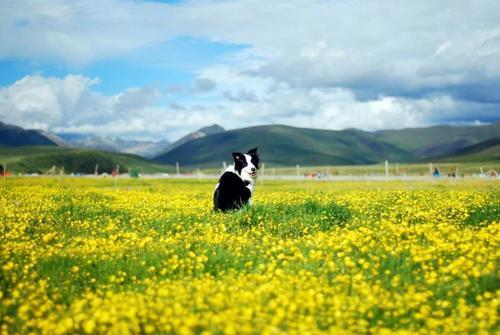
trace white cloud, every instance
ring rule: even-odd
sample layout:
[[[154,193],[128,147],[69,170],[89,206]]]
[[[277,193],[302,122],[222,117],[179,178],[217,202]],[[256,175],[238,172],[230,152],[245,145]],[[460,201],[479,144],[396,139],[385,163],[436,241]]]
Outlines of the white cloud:
[[[7,87],[0,88],[0,119],[4,122],[18,125],[28,128],[36,128],[58,132],[73,132],[88,133],[100,135],[115,135],[140,139],[167,139],[174,140],[187,132],[204,126],[209,123],[221,122],[222,118],[214,113],[207,112],[206,107],[201,106],[188,109],[181,109],[176,105],[165,107],[159,106],[158,101],[160,93],[152,88],[131,88],[117,94],[107,96],[92,90],[92,86],[100,81],[79,75],[69,75],[63,78],[47,77],[38,76],[27,76]]]
[[[366,101],[358,101],[352,92],[340,88],[327,90],[313,89],[307,90],[287,89],[274,92],[265,98],[265,103],[260,104],[239,102],[233,105],[231,109],[240,122],[244,121],[246,125],[253,125],[274,123],[291,125],[301,127],[307,127],[338,130],[353,127],[365,130],[374,130],[395,128],[428,126],[439,122],[440,117],[452,115],[456,116],[456,110],[466,108],[463,113],[470,112],[470,108],[448,96],[441,96],[432,98],[412,99],[382,96]]]
[[[56,78],[46,78],[39,76],[26,76],[9,87],[0,89],[0,116],[4,121],[32,128],[34,127],[46,129],[52,125],[64,123],[73,116],[66,111],[74,111],[79,105],[82,98],[91,86],[99,82],[98,79],[87,78],[79,75],[69,75],[62,79]]]
[[[475,114],[479,120],[496,114],[495,108],[485,110],[476,104],[456,100],[446,95],[415,99],[387,96],[382,96],[369,100],[358,100],[353,92],[345,88],[296,88],[285,85],[279,85],[269,80],[259,87],[260,92],[244,91],[236,86],[232,89],[237,76],[233,74],[232,79],[217,89],[233,97],[221,105],[218,100],[201,104],[180,105],[175,102],[163,107],[159,102],[162,94],[151,88],[132,88],[120,93],[108,96],[96,92],[91,89],[99,80],[77,75],[69,75],[63,78],[28,76],[10,86],[0,89],[0,117],[4,122],[16,124],[29,128],[41,128],[58,132],[75,132],[119,136],[137,139],[165,139],[174,140],[189,132],[209,124],[218,123],[229,129],[255,125],[275,123],[314,128],[339,129],[354,127],[366,130],[423,126],[439,123],[443,119],[466,119],[468,115]]]
[[[232,79],[220,87],[220,91],[231,95],[233,99],[180,106],[174,103],[164,106],[158,103],[160,92],[150,88],[133,88],[117,94],[107,96],[96,92],[91,89],[99,80],[77,75],[69,75],[62,79],[50,77],[28,76],[10,86],[0,89],[0,117],[4,122],[16,124],[29,128],[40,128],[57,132],[75,132],[102,135],[111,135],[137,139],[165,139],[174,140],[187,133],[209,124],[218,123],[229,129],[257,125],[275,123],[304,127],[339,129],[355,127],[366,130],[426,126],[438,123],[442,120],[467,120],[468,115],[476,115],[479,120],[494,117],[497,112],[493,105],[486,109],[479,105],[454,99],[446,95],[416,99],[386,96],[364,101],[358,100],[353,92],[344,88],[294,88],[269,81],[254,87],[255,91],[243,91],[232,83],[238,82],[237,76],[233,74]]]

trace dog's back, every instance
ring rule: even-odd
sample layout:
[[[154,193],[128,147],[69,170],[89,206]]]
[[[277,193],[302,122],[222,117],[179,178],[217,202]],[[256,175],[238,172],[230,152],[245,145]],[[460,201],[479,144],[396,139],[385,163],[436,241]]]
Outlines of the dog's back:
[[[214,193],[214,210],[220,211],[224,211],[240,209],[243,206],[248,203],[251,196],[251,192],[246,183],[239,176],[232,172],[225,172],[221,177]]]

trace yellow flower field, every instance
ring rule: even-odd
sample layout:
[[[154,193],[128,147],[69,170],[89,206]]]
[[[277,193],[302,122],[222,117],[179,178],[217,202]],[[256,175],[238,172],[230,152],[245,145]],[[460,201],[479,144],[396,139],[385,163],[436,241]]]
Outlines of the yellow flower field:
[[[215,181],[124,180],[76,179],[13,178],[1,189],[0,197],[0,334],[317,334],[493,334],[499,331],[500,190],[498,182],[423,183],[267,182],[257,187],[254,207],[228,214],[212,213],[212,192]]]

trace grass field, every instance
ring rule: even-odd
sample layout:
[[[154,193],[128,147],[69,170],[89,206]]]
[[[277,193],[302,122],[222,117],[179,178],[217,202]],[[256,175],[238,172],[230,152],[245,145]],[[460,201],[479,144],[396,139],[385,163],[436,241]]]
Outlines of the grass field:
[[[499,332],[500,181],[416,182],[267,182],[257,188],[253,208],[226,214],[211,212],[211,197],[215,181],[171,180],[64,178],[7,178],[0,194],[0,333],[5,334],[310,334],[494,334]]]

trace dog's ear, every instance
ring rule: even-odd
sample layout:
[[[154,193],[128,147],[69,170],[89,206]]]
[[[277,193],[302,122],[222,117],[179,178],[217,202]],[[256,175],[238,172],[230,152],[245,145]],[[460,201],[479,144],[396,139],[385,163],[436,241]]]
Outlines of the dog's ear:
[[[247,151],[249,152],[246,152],[250,155],[257,155],[257,147],[254,148]]]
[[[257,153],[257,147],[254,148],[249,150],[247,153],[248,154],[251,156],[251,160],[254,165],[258,170],[259,168],[259,157]]]
[[[237,161],[242,159],[243,158],[243,154],[239,152],[233,152],[232,155],[234,160]]]

